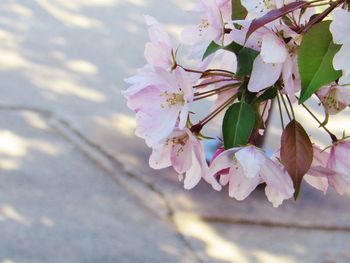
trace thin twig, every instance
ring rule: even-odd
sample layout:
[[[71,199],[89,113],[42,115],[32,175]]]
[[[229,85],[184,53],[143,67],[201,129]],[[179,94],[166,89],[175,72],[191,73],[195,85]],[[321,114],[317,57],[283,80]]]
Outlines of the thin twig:
[[[282,129],[283,131],[285,128],[283,116],[281,104],[280,98],[278,93],[277,95],[277,98],[279,109],[281,123]]]

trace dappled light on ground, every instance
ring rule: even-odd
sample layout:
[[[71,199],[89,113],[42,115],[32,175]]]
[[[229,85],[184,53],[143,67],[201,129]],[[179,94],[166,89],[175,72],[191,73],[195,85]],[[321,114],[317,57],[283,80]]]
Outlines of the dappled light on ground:
[[[180,231],[190,238],[194,238],[202,242],[206,252],[212,259],[217,260],[221,260],[225,262],[231,262],[250,263],[249,259],[245,256],[243,251],[241,251],[239,247],[232,243],[226,240],[221,236],[216,233],[209,225],[202,221],[199,217],[194,214],[178,214],[175,218],[176,224]]]
[[[317,192],[303,191],[306,198],[299,202],[289,201],[279,210],[274,210],[266,200],[261,198],[263,191],[258,191],[243,204],[228,198],[227,189],[218,194],[207,186],[197,188],[190,192],[183,190],[176,174],[169,170],[159,172],[151,170],[148,166],[149,148],[134,133],[136,125],[133,113],[127,110],[125,98],[120,93],[126,89],[125,78],[136,73],[136,69],[145,63],[143,56],[144,43],[148,39],[143,14],[148,13],[164,23],[175,43],[179,41],[181,29],[186,25],[197,21],[197,17],[186,15],[185,10],[190,9],[195,1],[179,0],[160,1],[124,0],[41,0],[29,1],[3,0],[0,6],[0,70],[1,88],[0,104],[2,108],[0,122],[0,168],[1,172],[0,227],[4,223],[2,239],[8,238],[7,246],[0,249],[11,251],[13,247],[18,248],[18,240],[11,237],[22,234],[32,242],[23,242],[29,252],[35,244],[34,251],[46,250],[54,254],[58,248],[63,248],[62,254],[70,254],[61,244],[65,243],[78,253],[87,255],[87,262],[104,262],[103,258],[95,258],[99,253],[116,259],[117,252],[131,256],[130,262],[141,262],[148,254],[143,244],[151,245],[153,256],[159,256],[159,262],[166,262],[169,257],[180,263],[186,257],[190,263],[195,261],[178,235],[182,234],[193,249],[210,262],[265,263],[290,263],[307,256],[312,245],[322,241],[325,248],[338,241],[341,252],[341,240],[348,240],[347,233],[318,231],[315,239],[303,230],[272,229],[261,226],[243,226],[232,223],[214,223],[205,219],[214,219],[219,210],[222,218],[290,224],[296,222],[309,226],[316,222],[323,227],[333,226],[348,227],[348,199],[350,192],[340,199],[330,192],[331,198],[327,199]],[[87,145],[94,145],[99,154],[108,152],[108,158],[117,160],[120,167],[124,165],[139,185],[135,187],[128,176],[126,181],[131,184],[127,190],[115,182],[110,175],[106,175],[70,141],[50,126],[52,116],[64,122],[66,128],[77,131],[76,135]],[[167,200],[173,209],[178,234],[169,223],[157,218],[141,205],[150,206],[151,197],[143,192],[145,188]],[[329,142],[328,136],[316,128],[315,123],[302,109],[297,111],[298,118],[319,144],[325,147]],[[270,150],[279,148],[280,120],[275,113],[266,148]],[[349,132],[348,110],[328,125],[340,135],[345,128]],[[197,119],[203,118],[212,105],[212,101],[207,101]],[[9,255],[5,257],[0,254],[0,262],[23,262]],[[219,129],[208,128],[209,134],[215,137]],[[185,53],[189,48],[180,44],[179,53]],[[130,193],[132,189],[138,195],[137,204]],[[285,248],[280,242],[282,237],[289,248]],[[323,113],[320,107],[317,116],[322,119]],[[215,121],[219,128],[221,120],[219,116]],[[75,255],[71,255],[72,262],[77,262]],[[21,251],[14,251],[18,254],[28,255]],[[337,249],[331,256],[340,254]],[[122,172],[116,169],[117,177]],[[138,253],[141,258],[132,258]],[[276,242],[279,246],[271,247]]]
[[[36,0],[37,3],[55,18],[68,26],[74,26],[84,28],[98,28],[102,26],[102,25],[98,20],[85,16],[67,11],[51,1],[40,0]]]
[[[119,113],[117,113],[108,118],[109,117],[97,117],[96,119],[96,123],[103,126],[107,127],[115,127],[116,131],[122,135],[123,136],[130,137],[134,137],[135,135],[133,131],[134,131],[136,127],[136,123],[135,118],[132,117],[125,114]]]
[[[12,220],[18,223],[26,225],[30,225],[31,223],[29,219],[28,219],[18,211],[12,206],[8,204],[3,204],[5,205],[0,205],[0,221],[7,220]]]

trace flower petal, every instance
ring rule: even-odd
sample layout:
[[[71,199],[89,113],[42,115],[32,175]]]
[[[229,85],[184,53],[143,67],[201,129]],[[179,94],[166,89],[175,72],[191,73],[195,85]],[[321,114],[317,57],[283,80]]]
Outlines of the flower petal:
[[[229,174],[230,178],[229,185],[229,196],[236,199],[237,200],[241,201],[248,197],[255,189],[261,182],[260,177],[258,176],[251,178],[249,178],[245,176],[242,168],[238,168],[237,170],[235,169],[231,169]]]
[[[284,63],[287,58],[289,54],[284,42],[280,39],[273,33],[271,32],[272,33],[265,34],[263,35],[262,40],[261,56],[263,61],[266,63]]]
[[[339,8],[333,11],[333,13],[334,19],[330,26],[330,31],[332,32],[334,41],[337,44],[343,44],[350,43],[350,26],[349,28],[350,22],[350,13],[342,8]]]
[[[274,85],[281,75],[282,69],[283,64],[281,64],[265,63],[262,59],[261,55],[259,55],[255,60],[253,65],[253,69],[250,80],[248,86],[248,90],[252,92],[258,92],[273,85]]]
[[[253,146],[248,146],[250,147],[245,147],[238,151],[235,155],[236,158],[240,164],[243,170],[244,175],[249,178],[253,178],[259,176],[259,175],[261,168],[264,164],[266,159],[267,159],[257,148]]]
[[[335,69],[338,70],[343,70],[345,76],[346,75],[350,75],[350,62],[349,64],[350,58],[350,43],[346,44],[344,44],[339,51],[335,56],[333,60],[333,64]]]
[[[235,153],[238,149],[231,149],[226,151],[225,151],[217,156],[212,162],[210,165],[208,172],[208,177],[211,178],[215,178],[216,174],[221,171],[223,170],[231,167],[233,161],[233,157]],[[212,182],[212,186],[215,190],[220,191],[222,188],[220,184],[214,180]]]

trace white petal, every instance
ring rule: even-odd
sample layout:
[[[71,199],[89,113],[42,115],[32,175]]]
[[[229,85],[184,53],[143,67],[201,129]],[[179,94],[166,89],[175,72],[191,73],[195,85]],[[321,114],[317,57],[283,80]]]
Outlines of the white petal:
[[[272,187],[268,185],[265,188],[265,193],[270,203],[271,202],[275,208],[279,207],[283,202],[285,199],[284,195],[283,195],[278,191]]]
[[[281,75],[282,69],[283,64],[264,63],[261,57],[261,55],[259,55],[254,61],[252,74],[248,85],[248,90],[252,92],[258,92],[275,84]]]
[[[345,75],[340,78],[339,81],[339,85],[346,86],[350,87],[350,73],[349,75]]]
[[[187,123],[189,110],[188,108],[188,104],[186,102],[185,104],[182,108],[179,116],[179,120],[180,120],[178,125],[179,129],[183,129],[185,128]]]
[[[262,39],[262,43],[261,56],[264,62],[267,63],[282,63],[286,60],[288,55],[288,51],[284,43],[275,34],[271,33],[267,34],[264,34]]]
[[[243,148],[234,155],[242,167],[244,175],[249,178],[252,178],[258,176],[260,172],[262,165],[264,165],[266,157],[255,147],[253,146],[249,146],[251,147],[245,147]]]
[[[343,9],[340,8],[333,11],[334,18],[333,21],[330,26],[330,31],[332,32],[334,41],[337,44],[343,44],[350,43],[350,26],[349,28],[350,22],[350,13],[347,11]]]
[[[350,58],[350,43],[346,44],[344,44],[339,51],[335,56],[333,60],[333,64],[335,69],[338,70],[343,70],[345,76],[346,75],[350,75],[350,62],[349,64]]]
[[[153,148],[153,150],[149,160],[149,164],[151,168],[156,169],[163,169],[171,166],[170,155],[171,145],[167,145],[162,143],[157,145]]]
[[[303,179],[310,185],[315,188],[321,191],[325,194],[327,193],[329,183],[328,182],[328,178],[326,177],[319,177],[307,175],[305,175]]]

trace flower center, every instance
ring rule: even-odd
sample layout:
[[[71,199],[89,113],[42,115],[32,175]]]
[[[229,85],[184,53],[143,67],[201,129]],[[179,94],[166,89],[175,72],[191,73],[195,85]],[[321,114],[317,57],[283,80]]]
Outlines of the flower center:
[[[182,93],[169,93],[166,91],[160,94],[160,96],[166,98],[166,101],[168,108],[171,108],[172,106],[179,105],[183,106],[185,103],[184,94]],[[160,107],[165,108],[165,105],[163,104],[160,105],[162,106]]]
[[[166,141],[166,145],[172,144],[172,147],[176,147],[177,149],[176,155],[179,156],[180,156],[180,154],[184,152],[184,147],[188,141],[189,138],[187,134],[184,134],[179,136],[171,138],[170,138]]]
[[[198,25],[199,35],[202,36],[203,31],[207,29],[208,27],[209,29],[210,24],[208,20],[206,19],[202,19],[200,24]]]
[[[263,2],[267,10],[268,8],[268,10],[275,9],[276,7],[276,6],[274,2],[275,1],[269,0],[263,0]]]
[[[239,170],[240,166],[240,165],[237,158],[234,156],[232,157],[233,161],[233,165],[232,166],[235,170]]]
[[[325,107],[326,107],[331,111],[339,112],[341,110],[341,106],[338,100],[337,99],[337,89],[335,88],[331,88],[331,89],[328,94],[328,95],[323,98],[322,103]]]
[[[187,143],[188,139],[188,135],[186,134],[183,135],[178,137],[176,137],[172,138],[171,141],[174,145],[175,144],[183,146]]]

